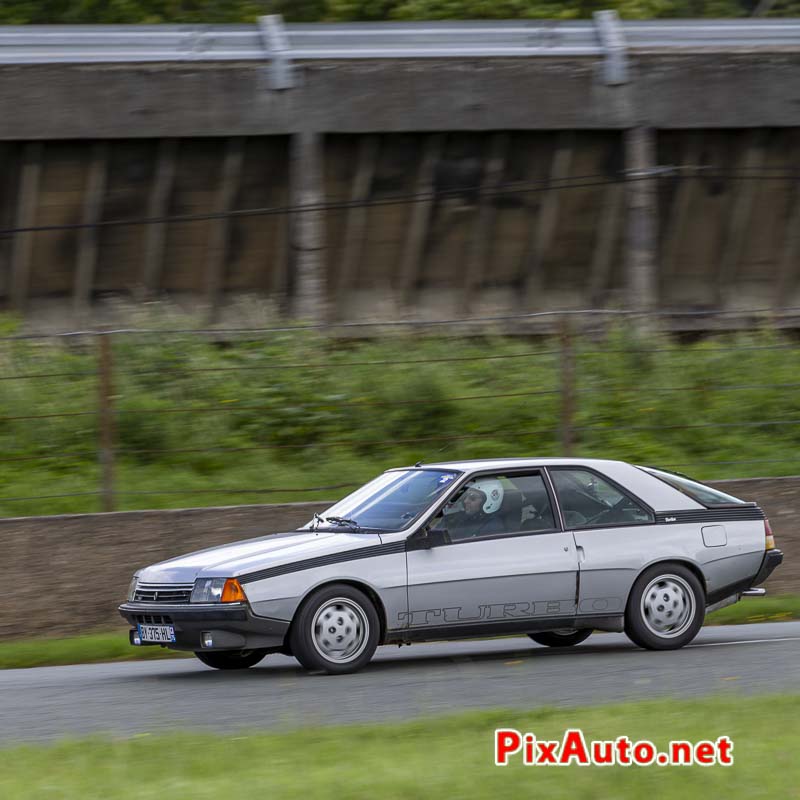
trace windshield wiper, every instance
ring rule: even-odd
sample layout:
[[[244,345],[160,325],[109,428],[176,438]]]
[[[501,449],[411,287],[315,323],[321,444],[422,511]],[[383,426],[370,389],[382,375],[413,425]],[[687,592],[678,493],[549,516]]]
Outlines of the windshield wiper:
[[[361,528],[357,521],[352,519],[342,517],[334,516],[330,516],[323,518],[325,522],[331,522],[337,525],[347,525],[351,527],[355,530],[360,531]]]
[[[330,523],[340,526],[350,526],[355,532],[361,532],[362,528],[355,520],[343,517],[333,516],[324,517],[316,513],[314,515],[312,530],[317,530],[321,523],[329,524]]]

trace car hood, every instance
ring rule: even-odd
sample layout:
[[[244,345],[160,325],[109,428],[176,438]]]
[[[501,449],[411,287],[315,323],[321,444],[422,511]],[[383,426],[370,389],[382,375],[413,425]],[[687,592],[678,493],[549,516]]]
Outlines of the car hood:
[[[189,583],[200,577],[235,577],[262,569],[381,543],[380,535],[374,534],[321,531],[297,531],[270,535],[215,547],[191,553],[149,566],[139,572],[138,577],[140,582],[165,583]]]

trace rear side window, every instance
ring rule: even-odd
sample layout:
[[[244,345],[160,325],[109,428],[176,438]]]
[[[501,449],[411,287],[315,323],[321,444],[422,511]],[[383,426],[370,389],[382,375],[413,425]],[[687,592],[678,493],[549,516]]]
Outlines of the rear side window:
[[[651,513],[632,498],[593,472],[576,468],[551,468],[550,473],[561,507],[565,525],[569,529],[623,525],[647,524],[654,521]]]
[[[658,478],[702,505],[709,506],[725,506],[735,504],[747,504],[745,501],[722,492],[682,475],[648,467],[639,467],[646,472]]]

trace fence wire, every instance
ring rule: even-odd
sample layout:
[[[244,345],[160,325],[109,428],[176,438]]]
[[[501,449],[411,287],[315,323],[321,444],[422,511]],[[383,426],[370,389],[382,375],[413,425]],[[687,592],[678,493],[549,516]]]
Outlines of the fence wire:
[[[588,310],[560,315],[561,334],[512,339],[487,330],[462,335],[465,327],[534,315],[428,321],[428,330],[446,330],[449,336],[375,337],[345,345],[326,336],[326,326],[278,326],[261,329],[80,331],[68,336],[0,337],[0,472],[4,477],[0,514],[48,513],[173,506],[184,497],[199,505],[334,499],[387,466],[477,457],[562,456],[618,458],[691,472],[704,479],[799,473],[795,453],[800,443],[800,345],[768,328],[746,334],[714,334],[687,345],[664,334],[642,334],[628,324],[633,315]],[[569,325],[577,317],[596,321],[588,331]]]

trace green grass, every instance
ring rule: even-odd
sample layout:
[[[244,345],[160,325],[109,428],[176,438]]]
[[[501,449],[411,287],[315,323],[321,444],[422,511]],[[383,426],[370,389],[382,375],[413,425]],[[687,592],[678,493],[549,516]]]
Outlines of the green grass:
[[[760,598],[743,598],[740,602],[714,612],[707,617],[706,624],[748,624],[766,622],[795,620],[800,619],[800,595],[770,595]]]
[[[0,644],[0,669],[6,669],[135,660],[145,660],[172,657],[183,657],[185,654],[158,647],[133,647],[129,642],[126,628],[115,632],[101,633],[56,639],[47,637],[8,642]]]
[[[179,653],[160,647],[132,647],[127,640],[127,631],[120,631],[59,639],[43,638],[15,641],[0,644],[0,669],[26,668],[33,667],[179,657],[185,657],[190,654]],[[765,598],[747,598],[734,605],[713,613],[706,620],[706,625],[741,624],[800,619],[800,595],[779,595]]]
[[[346,488],[296,493],[290,489],[361,483],[388,466],[449,458],[561,454],[561,344],[554,338],[522,339],[492,335],[452,338],[443,331],[423,337],[400,333],[372,341],[341,342],[308,331],[262,334],[254,341],[216,343],[201,335],[115,335],[113,339],[116,478],[120,510],[338,498]],[[672,466],[703,479],[794,474],[800,472],[800,393],[789,388],[800,373],[800,344],[772,330],[721,336],[686,344],[659,335],[637,340],[622,326],[599,338],[575,339],[574,454]],[[14,499],[98,491],[97,340],[74,337],[61,340],[0,340],[0,486],[0,516],[101,510],[97,496]],[[274,492],[235,494],[242,489],[278,489]]]
[[[17,746],[0,752],[0,796],[9,800],[39,800],[43,798],[123,800],[201,800],[235,796],[319,800],[331,799],[490,798],[540,797],[575,800],[658,797],[703,798],[800,798],[800,725],[800,696],[726,697],[690,701],[666,700],[577,709],[547,709],[479,712],[393,725],[368,725],[306,729],[284,734],[141,734],[130,739],[93,738],[40,746]],[[625,734],[632,740],[650,739],[661,750],[671,738],[695,741],[727,736],[733,740],[733,766],[692,767],[525,767],[517,760],[503,769],[493,765],[493,729],[506,726],[535,734],[538,739],[560,739],[568,727],[580,727],[587,739],[612,739]]]

